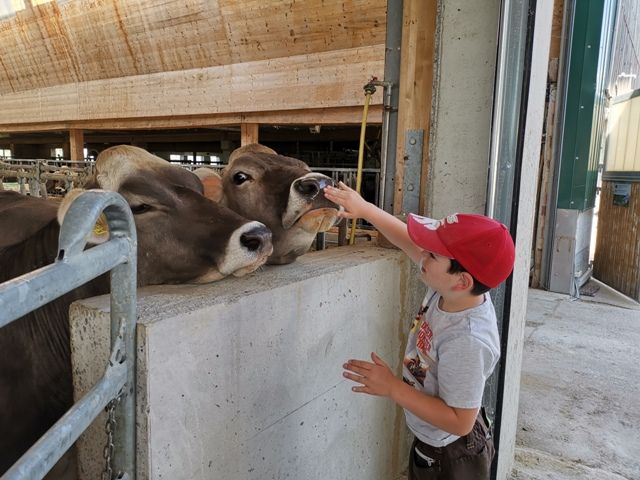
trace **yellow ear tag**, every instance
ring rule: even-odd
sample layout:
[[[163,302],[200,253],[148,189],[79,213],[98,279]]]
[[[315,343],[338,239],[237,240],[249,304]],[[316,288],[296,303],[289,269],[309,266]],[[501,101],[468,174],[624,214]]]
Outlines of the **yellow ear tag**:
[[[98,237],[103,237],[108,234],[108,227],[107,223],[106,218],[105,216],[101,214],[94,226],[93,231],[94,235]]]

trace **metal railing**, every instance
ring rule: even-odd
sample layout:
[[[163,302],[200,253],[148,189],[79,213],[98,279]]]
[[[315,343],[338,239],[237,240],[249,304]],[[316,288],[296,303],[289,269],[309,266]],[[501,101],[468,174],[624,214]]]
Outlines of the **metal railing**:
[[[336,182],[341,181],[351,188],[356,188],[357,168],[331,167],[311,167],[312,171],[322,173],[330,177]],[[381,197],[380,196],[380,168],[362,168],[363,176],[363,185],[367,183],[369,178],[373,179],[374,187],[373,198],[369,199],[373,204],[380,206]]]
[[[82,186],[93,173],[95,164],[93,161],[82,161],[39,159],[14,159],[0,158],[0,187],[3,180],[8,178],[18,184],[19,191],[23,194],[28,193],[33,196],[46,197],[51,194],[63,194],[73,188]],[[58,191],[48,191],[47,182],[58,182]]]
[[[3,178],[15,178],[20,192],[25,195],[28,190],[31,195],[46,197],[53,192],[47,192],[46,181],[57,181],[61,184],[60,193],[62,194],[74,187],[82,187],[87,180],[95,172],[95,162],[90,160],[84,161],[29,159],[12,159],[0,158],[0,183]],[[311,167],[312,171],[319,172],[331,177],[335,181],[341,181],[355,189],[357,168],[320,166],[322,167]],[[364,168],[363,173],[363,180],[366,184],[372,180],[374,185],[373,198],[368,199],[380,207],[381,200],[381,168]],[[168,163],[193,171],[198,168],[209,168],[220,174],[227,164],[198,164],[173,161]]]
[[[215,164],[193,163],[189,163],[178,161],[173,160],[169,162],[170,164],[184,168],[190,171],[193,171],[200,168],[207,168],[212,170],[219,174],[222,174],[222,170],[228,165],[224,164]]]
[[[54,263],[6,282],[0,285],[0,328],[102,274],[111,271],[111,353],[103,378],[59,420],[2,476],[0,480],[30,480],[43,478],[107,405],[113,406],[118,427],[113,434],[113,448],[112,467],[118,479],[135,479],[135,339],[136,317],[136,264],[137,238],[132,214],[126,201],[117,193],[91,190],[82,194],[71,204],[60,230],[58,255]],[[85,251],[87,234],[92,230],[102,212],[106,217],[110,232],[110,240]]]

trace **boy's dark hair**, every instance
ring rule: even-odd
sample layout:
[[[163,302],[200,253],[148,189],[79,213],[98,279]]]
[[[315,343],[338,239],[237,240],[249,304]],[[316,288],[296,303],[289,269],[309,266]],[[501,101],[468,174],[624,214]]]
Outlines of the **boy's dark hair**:
[[[487,292],[491,289],[480,282],[471,274],[474,284],[470,293],[477,296]],[[457,273],[468,273],[466,269],[455,259],[450,260],[451,263],[449,268],[448,273],[452,274]]]

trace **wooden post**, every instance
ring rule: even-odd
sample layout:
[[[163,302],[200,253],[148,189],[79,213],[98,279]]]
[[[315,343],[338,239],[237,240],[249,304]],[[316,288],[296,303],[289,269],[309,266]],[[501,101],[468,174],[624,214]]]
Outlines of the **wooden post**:
[[[83,130],[75,129],[69,130],[70,152],[70,159],[73,161],[80,161],[84,160],[84,139]]]
[[[413,213],[424,213],[426,192],[425,192],[428,167],[429,138],[435,44],[437,0],[405,0],[403,10],[402,52],[401,56],[399,101],[394,199],[394,214],[401,214],[403,195],[405,143],[405,131],[410,130],[424,130],[424,136],[421,175],[420,179],[419,212]]]
[[[245,145],[259,142],[259,124],[255,123],[241,123],[241,146]]]

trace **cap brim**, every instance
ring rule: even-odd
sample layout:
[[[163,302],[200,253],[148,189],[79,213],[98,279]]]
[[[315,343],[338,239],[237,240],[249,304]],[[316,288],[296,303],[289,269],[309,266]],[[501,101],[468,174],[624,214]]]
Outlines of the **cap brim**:
[[[455,258],[441,240],[437,232],[436,227],[438,221],[410,213],[407,218],[407,229],[410,239],[419,247],[424,250],[431,252],[450,258]]]

